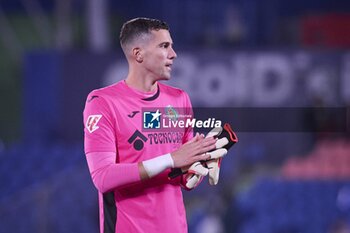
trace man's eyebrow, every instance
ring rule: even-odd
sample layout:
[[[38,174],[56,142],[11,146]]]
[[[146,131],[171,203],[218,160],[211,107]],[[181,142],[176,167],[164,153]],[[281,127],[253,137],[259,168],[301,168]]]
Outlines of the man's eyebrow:
[[[173,43],[171,42],[161,42],[159,45],[160,47],[164,45],[170,46],[169,45],[173,46]]]

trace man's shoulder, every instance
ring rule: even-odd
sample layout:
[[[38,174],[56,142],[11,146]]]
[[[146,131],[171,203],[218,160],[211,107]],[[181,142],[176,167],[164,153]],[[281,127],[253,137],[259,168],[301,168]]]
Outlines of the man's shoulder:
[[[103,97],[107,98],[111,96],[115,96],[118,92],[118,88],[119,90],[121,87],[120,82],[118,82],[104,87],[103,87],[92,90],[88,95],[88,97],[95,96]]]

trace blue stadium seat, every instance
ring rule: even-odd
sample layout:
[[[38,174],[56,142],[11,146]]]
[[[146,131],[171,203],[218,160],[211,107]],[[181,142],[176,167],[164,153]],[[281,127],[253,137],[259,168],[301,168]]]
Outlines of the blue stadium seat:
[[[289,181],[278,179],[266,178],[257,181],[247,193],[242,193],[237,199],[239,203],[240,211],[245,212],[252,212],[245,221],[239,233],[252,232],[260,232],[279,233],[283,232],[314,233],[327,233],[330,225],[340,217],[336,201],[339,189],[344,186],[347,182],[331,181],[322,181],[318,180],[312,181]]]

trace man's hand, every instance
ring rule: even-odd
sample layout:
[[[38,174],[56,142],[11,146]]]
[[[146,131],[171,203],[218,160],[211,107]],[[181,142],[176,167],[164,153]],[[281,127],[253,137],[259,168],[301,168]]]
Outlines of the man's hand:
[[[187,167],[191,166],[194,162],[210,159],[210,154],[205,153],[216,148],[216,144],[215,146],[217,140],[213,137],[207,137],[205,138],[201,133],[201,135],[197,133],[194,138],[184,144],[177,150],[171,153],[172,158],[174,162],[174,168],[178,168]]]
[[[229,124],[225,123],[224,127],[218,127],[213,129],[207,134],[206,138],[210,138],[214,137],[216,139],[215,148],[211,150],[206,153],[209,158],[203,160],[199,163],[192,164],[192,166],[187,166],[172,170],[168,175],[170,179],[174,178],[182,174],[187,174],[185,175],[186,181],[186,188],[188,185],[194,187],[198,185],[203,178],[201,174],[194,172],[190,172],[191,167],[196,164],[195,168],[208,169],[209,177],[209,183],[212,185],[217,185],[219,178],[220,167],[222,159],[227,153],[228,151],[238,140],[237,136],[231,128]]]
[[[214,137],[218,139],[216,143],[216,150],[210,152],[208,153],[212,155],[210,160],[205,162],[209,171],[209,184],[211,185],[215,185],[218,183],[219,179],[220,168],[223,157],[227,154],[228,150],[237,142],[238,142],[238,139],[236,135],[232,129],[229,124],[226,123],[223,128],[219,127],[220,128],[215,128],[208,133],[206,137]]]
[[[186,173],[184,176],[185,181],[184,184],[187,189],[192,189],[199,185],[204,176],[208,175],[209,169],[203,166],[204,165],[200,162],[195,162],[195,163],[191,165],[187,171],[187,175]]]

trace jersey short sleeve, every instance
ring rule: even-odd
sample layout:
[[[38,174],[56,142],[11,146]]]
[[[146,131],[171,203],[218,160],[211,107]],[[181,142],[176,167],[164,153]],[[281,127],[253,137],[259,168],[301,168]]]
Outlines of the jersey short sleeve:
[[[103,97],[93,92],[88,95],[83,115],[84,121],[84,145],[85,153],[96,152],[116,152],[115,124],[115,121],[107,102]]]

